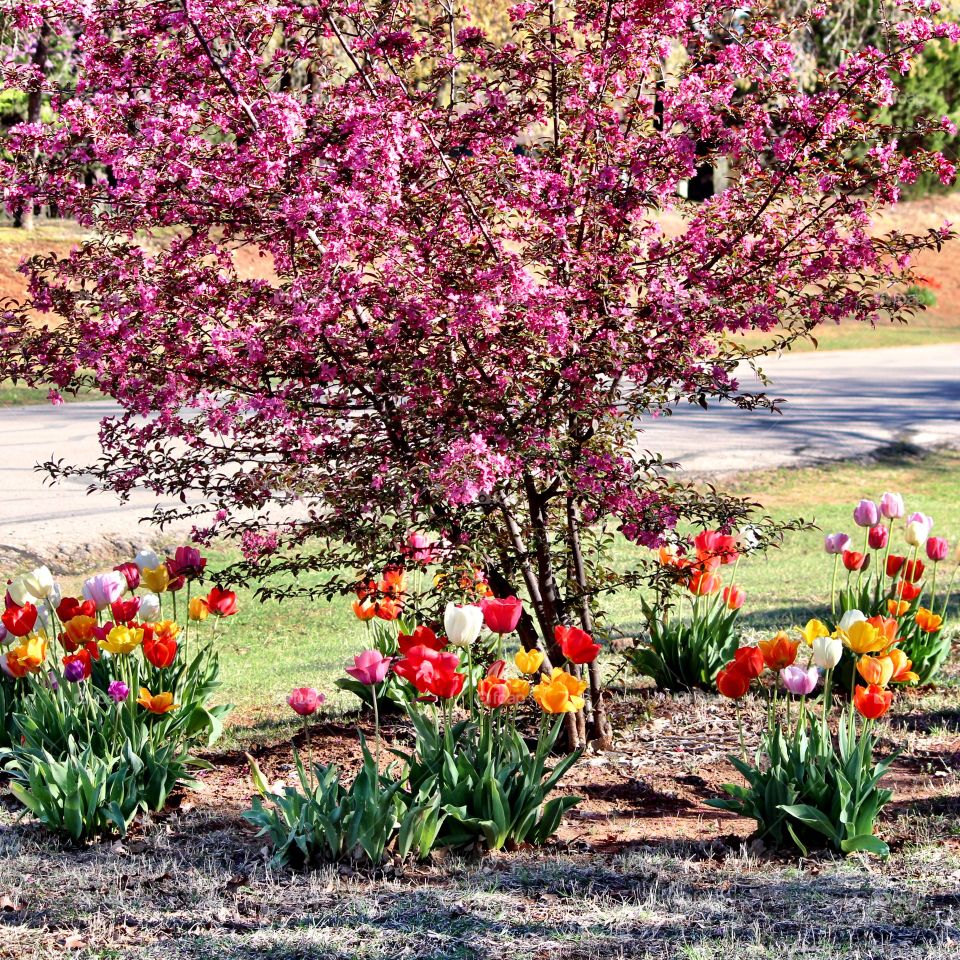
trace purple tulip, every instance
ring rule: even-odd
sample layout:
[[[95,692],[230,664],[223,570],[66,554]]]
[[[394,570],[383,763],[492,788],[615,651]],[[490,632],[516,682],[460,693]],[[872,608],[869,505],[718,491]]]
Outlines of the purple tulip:
[[[202,557],[198,549],[188,546],[178,546],[172,561],[168,561],[168,566],[172,578],[182,576],[189,580],[202,578],[207,559]]]
[[[850,536],[845,533],[840,532],[828,535],[824,538],[824,548],[827,554],[834,555],[839,555],[847,548],[850,542]]]
[[[86,675],[86,669],[84,663],[79,659],[71,659],[64,665],[64,678],[71,683],[77,683],[83,680]]]
[[[783,668],[780,672],[780,677],[784,687],[792,694],[804,696],[812,692],[818,684],[819,674],[816,666],[811,666],[806,669],[794,664]]]
[[[124,702],[127,698],[129,694],[129,687],[123,681],[115,680],[109,684],[107,692],[111,699],[118,704]]]
[[[355,679],[366,685],[373,686],[382,682],[390,668],[391,658],[385,657],[378,650],[370,649],[362,652],[354,657],[353,665],[346,666],[346,672]]]
[[[871,527],[876,526],[879,520],[880,516],[877,504],[873,500],[862,499],[853,511],[853,517],[857,525],[861,527]]]
[[[84,598],[92,601],[99,612],[122,597],[127,588],[127,581],[122,573],[114,571],[109,573],[99,574],[84,581],[82,589],[82,594]]]
[[[880,499],[879,503],[881,514],[888,519],[898,519],[904,516],[905,510],[904,502],[902,497],[899,493],[885,492]]]

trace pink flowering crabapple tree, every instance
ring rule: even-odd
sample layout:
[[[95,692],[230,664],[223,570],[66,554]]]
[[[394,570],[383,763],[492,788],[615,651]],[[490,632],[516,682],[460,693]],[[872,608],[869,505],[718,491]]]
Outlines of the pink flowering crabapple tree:
[[[911,253],[941,244],[949,232],[878,234],[871,222],[921,172],[951,181],[954,169],[937,153],[898,151],[900,131],[871,120],[930,38],[958,38],[931,2],[904,5],[879,46],[856,51],[811,89],[801,89],[793,70],[795,40],[824,7],[787,21],[768,8],[702,0],[585,0],[519,3],[509,9],[509,41],[494,42],[456,6],[397,0],[21,0],[5,18],[4,85],[43,91],[54,119],[13,128],[0,166],[7,204],[51,204],[92,232],[70,255],[37,257],[24,264],[30,296],[2,307],[0,375],[69,392],[91,384],[120,402],[124,413],[101,424],[102,458],[95,465],[50,464],[55,475],[90,470],[97,483],[122,495],[138,486],[183,499],[184,509],[155,517],[196,516],[195,537],[233,536],[246,554],[238,576],[289,575],[273,591],[299,589],[289,574],[322,571],[327,596],[354,587],[357,575],[403,559],[402,543],[411,528],[437,537],[444,565],[476,564],[500,596],[525,590],[533,613],[521,624],[524,644],[549,646],[556,625],[578,620],[592,631],[604,594],[643,571],[614,576],[603,559],[614,529],[643,546],[675,539],[679,522],[739,527],[754,505],[680,484],[641,444],[645,419],[680,402],[773,405],[769,397],[740,390],[735,367],[837,320],[903,319],[915,306],[902,292],[911,279]],[[31,68],[25,49],[43,24],[76,40],[76,83],[63,89]],[[725,191],[698,205],[681,196],[698,167],[722,163],[732,171]],[[246,247],[264,258],[259,277],[238,270],[236,252]],[[592,685],[593,735],[604,732],[598,675]],[[739,333],[769,333],[769,347],[745,349]]]

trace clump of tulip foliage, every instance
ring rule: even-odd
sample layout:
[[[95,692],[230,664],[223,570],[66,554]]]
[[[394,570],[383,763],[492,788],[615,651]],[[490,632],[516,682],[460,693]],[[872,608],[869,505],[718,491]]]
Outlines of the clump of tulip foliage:
[[[567,663],[547,670],[542,652],[519,649],[510,668],[504,655],[504,637],[515,632],[523,606],[518,598],[487,598],[482,603],[447,604],[441,630],[394,614],[397,610],[381,610],[393,623],[395,655],[388,656],[375,647],[360,652],[345,668],[352,681],[366,688],[375,720],[374,751],[361,734],[362,769],[348,784],[337,767],[313,762],[308,721],[325,700],[313,687],[293,690],[287,702],[304,720],[307,763],[296,753],[297,784],[270,786],[252,758],[253,779],[259,795],[246,815],[273,844],[275,863],[296,866],[346,859],[379,864],[386,852],[424,857],[437,847],[498,849],[523,843],[542,844],[554,834],[564,812],[579,801],[575,796],[547,797],[582,752],[578,749],[550,763],[564,719],[584,709],[587,681],[581,678],[582,667],[595,661],[601,647],[577,627],[557,627],[555,639]],[[378,704],[395,683],[402,690],[397,699],[412,726],[413,744],[409,750],[391,748],[395,762],[384,765]],[[404,596],[398,583],[395,598],[402,607]],[[530,747],[524,726],[536,740]],[[357,610],[365,616],[364,597]]]
[[[194,547],[181,547],[168,559],[144,549],[131,561],[85,579],[80,597],[66,596],[47,567],[42,566],[8,581],[0,627],[0,684],[4,740],[0,754],[1,767],[11,778],[10,790],[42,823],[77,840],[104,833],[124,833],[138,812],[162,809],[173,788],[194,783],[192,772],[207,765],[190,754],[194,747],[211,745],[219,736],[228,706],[212,706],[209,700],[218,686],[219,665],[213,646],[220,620],[237,612],[236,594],[217,586],[197,593],[207,562]],[[213,621],[212,637],[197,636],[202,621]]]
[[[661,459],[643,453],[643,424],[675,403],[773,405],[738,386],[736,366],[811,333],[821,322],[899,320],[913,312],[911,253],[942,244],[949,230],[883,235],[874,217],[922,174],[953,182],[954,169],[942,155],[916,147],[937,121],[896,129],[875,119],[896,96],[892,75],[909,72],[929,41],[960,36],[919,0],[901,0],[897,22],[881,22],[882,42],[850,53],[809,91],[795,69],[800,40],[829,4],[790,20],[771,8],[698,0],[517,2],[497,35],[486,35],[456,2],[439,8],[420,0],[380,4],[195,0],[184,6],[133,0],[21,0],[3,19],[2,84],[44,98],[43,118],[6,131],[0,168],[8,205],[45,204],[82,224],[90,236],[67,255],[38,256],[24,265],[30,293],[0,310],[0,376],[69,392],[90,386],[114,398],[124,411],[101,424],[102,460],[75,468],[123,496],[138,485],[184,504],[156,517],[193,516],[199,536],[235,537],[247,555],[236,576],[327,571],[316,589],[291,576],[263,587],[278,596],[298,589],[344,595],[356,586],[347,570],[380,570],[397,560],[408,528],[434,537],[446,568],[479,566],[496,597],[529,596],[521,642],[559,663],[555,629],[573,623],[592,634],[609,592],[648,578],[650,567],[614,574],[609,559],[612,529],[644,547],[661,547],[678,524],[739,529],[752,505],[669,479]],[[29,64],[33,38],[41,28],[84,41],[74,87],[60,88]],[[703,166],[733,170],[724,190],[700,204],[683,199],[684,186]],[[600,674],[590,670],[591,729],[578,724],[577,741],[607,736]],[[239,269],[234,251],[259,250],[265,265],[260,278]],[[744,347],[740,333],[768,332],[768,347]],[[72,465],[50,464],[55,475],[72,474]]]
[[[854,610],[845,614],[833,632],[821,621],[812,618],[794,639],[782,631],[772,639],[738,649],[733,659],[717,674],[716,686],[722,695],[736,701],[742,755],[729,758],[746,780],[746,785],[728,784],[723,787],[730,797],[707,802],[758,821],[757,836],[772,847],[796,846],[805,856],[809,848],[829,846],[840,852],[866,851],[886,856],[889,848],[874,832],[877,816],[892,794],[878,785],[896,755],[874,762],[874,723],[888,711],[894,696],[892,686],[918,682],[910,660],[901,648],[897,619],[878,615],[868,618]],[[739,702],[754,687],[767,698],[767,725],[753,758],[748,757],[744,744]],[[831,727],[835,673],[847,651],[857,666],[849,690],[849,704],[838,713],[836,738]],[[821,681],[820,696],[813,700]]]
[[[898,646],[910,659],[921,684],[929,683],[935,678],[950,650],[950,641],[945,631],[949,604],[960,563],[960,544],[955,551],[950,565],[950,544],[946,538],[932,535],[934,519],[921,512],[907,513],[903,498],[899,493],[887,492],[877,501],[863,499],[854,508],[853,521],[863,531],[859,539],[843,532],[828,534],[823,542],[826,553],[833,556],[830,615],[835,626],[841,618],[891,617],[897,622]],[[940,576],[941,566],[946,563],[953,567],[948,576]],[[848,659],[847,672],[853,671],[852,660]],[[838,587],[838,576],[842,566],[843,574]]]
[[[719,670],[732,657],[740,642],[738,620],[746,595],[736,580],[741,554],[755,548],[758,540],[752,528],[747,527],[739,537],[717,531],[702,531],[683,547],[686,552],[680,553],[674,548],[661,547],[658,554],[661,570],[655,602],[640,601],[648,629],[628,656],[636,671],[654,679],[659,688],[671,690],[695,688],[712,689]],[[724,568],[730,569],[728,580],[724,582]],[[689,603],[689,616],[684,609],[684,599]]]

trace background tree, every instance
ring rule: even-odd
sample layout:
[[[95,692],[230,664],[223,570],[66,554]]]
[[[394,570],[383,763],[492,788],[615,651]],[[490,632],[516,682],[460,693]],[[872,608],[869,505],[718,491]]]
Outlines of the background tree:
[[[940,244],[948,233],[875,235],[870,218],[896,198],[899,183],[927,172],[949,181],[954,169],[934,152],[902,153],[888,127],[867,118],[895,96],[891,73],[906,71],[931,37],[957,38],[957,28],[917,15],[890,27],[885,48],[855,52],[810,92],[796,80],[794,36],[809,20],[783,24],[773,13],[681,0],[520,3],[510,8],[511,39],[497,43],[455,10],[413,3],[105,0],[24,1],[14,14],[20,30],[75,31],[82,39],[75,91],[50,90],[54,120],[10,131],[6,202],[52,203],[96,232],[68,257],[36,257],[28,265],[30,299],[2,311],[0,374],[69,391],[90,383],[120,401],[126,413],[101,425],[102,460],[84,470],[122,496],[138,485],[185,502],[178,514],[196,518],[195,538],[237,537],[247,557],[237,576],[327,571],[324,594],[348,590],[387,564],[402,562],[407,530],[432,531],[447,569],[479,567],[499,594],[526,592],[533,610],[522,639],[550,650],[555,626],[575,621],[592,630],[605,592],[641,575],[613,576],[603,559],[613,530],[644,547],[685,540],[677,524],[743,527],[752,505],[678,483],[642,446],[642,424],[679,402],[771,405],[768,397],[740,390],[737,365],[808,334],[822,322],[904,316],[911,251]],[[695,206],[677,194],[700,163],[734,168],[727,190]],[[231,254],[242,246],[261,252],[265,279],[241,277]],[[593,672],[590,734],[605,733],[599,674]],[[739,333],[770,331],[769,348],[745,350]],[[686,58],[666,77],[662,63],[677,48]],[[84,181],[91,163],[112,171],[110,177]],[[25,80],[7,61],[7,84]],[[60,463],[55,476],[81,471]]]

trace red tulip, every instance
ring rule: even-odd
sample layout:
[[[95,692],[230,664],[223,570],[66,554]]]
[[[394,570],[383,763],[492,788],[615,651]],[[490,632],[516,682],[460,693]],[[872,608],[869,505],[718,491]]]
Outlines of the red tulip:
[[[738,558],[737,542],[736,537],[722,534],[718,531],[703,531],[694,538],[694,544],[698,559],[702,562],[716,561],[717,563],[726,565],[735,562]]]
[[[719,671],[716,682],[718,691],[724,696],[733,699],[738,699],[744,696],[748,690],[751,682],[750,677],[740,669],[735,660]]]
[[[182,577],[189,580],[194,580],[202,577],[207,560],[201,556],[200,551],[194,547],[186,546],[181,546],[176,549],[173,560],[167,560],[167,565],[172,579]]]
[[[735,667],[751,679],[757,678],[762,674],[765,667],[765,663],[762,651],[756,646],[749,646],[735,650],[734,661],[729,666]]]
[[[397,639],[400,654],[406,656],[414,646],[425,646],[436,651],[442,650],[446,645],[446,638],[438,638],[435,632],[427,626],[420,625],[416,628],[412,634],[399,634]]]
[[[868,542],[871,549],[878,550],[885,548],[887,544],[889,536],[889,532],[888,528],[881,524],[870,528],[868,535]]]
[[[56,609],[57,615],[61,622],[66,623],[78,616],[94,618],[96,614],[96,608],[94,603],[90,600],[79,601],[76,597],[64,597]]]
[[[124,600],[115,601],[111,605],[111,613],[115,622],[118,623],[126,624],[136,619],[141,602],[139,597],[134,597]]]
[[[404,658],[393,664],[393,671],[412,684],[419,692],[443,698],[450,698],[459,694],[464,686],[465,676],[457,672],[460,661],[455,654],[433,650],[427,646],[413,646]]]
[[[917,584],[908,582],[904,580],[900,580],[895,584],[894,595],[899,599],[909,601],[916,599],[922,592],[922,586]]]
[[[726,607],[731,610],[737,610],[741,608],[745,601],[745,593],[739,586],[729,586],[723,589],[722,596]]]
[[[851,571],[859,571],[863,566],[866,558],[864,553],[848,550],[844,550],[842,556],[842,561],[845,568]]]
[[[489,709],[494,709],[504,706],[510,699],[511,694],[509,685],[504,679],[494,676],[486,676],[477,683],[477,694],[480,702]]]
[[[886,573],[888,577],[895,578],[906,560],[906,556],[891,554],[887,557],[886,566]]]
[[[554,632],[555,639],[565,657],[571,662],[577,664],[585,664],[593,662],[598,655],[601,649],[599,644],[594,643],[590,635],[581,629],[576,627],[556,626]]]
[[[487,627],[491,632],[502,635],[513,632],[516,628],[523,610],[522,601],[515,597],[505,598],[497,598],[489,597],[482,600],[480,605],[483,612],[484,620]]]
[[[206,599],[210,612],[222,617],[230,616],[236,614],[238,610],[237,598],[235,592],[227,590],[222,590],[216,586],[210,592]]]
[[[176,657],[178,646],[176,639],[169,635],[163,634],[157,635],[151,630],[145,630],[145,635],[142,645],[144,656],[153,666],[162,669],[169,667],[174,661]]]
[[[925,569],[924,563],[920,559],[908,561],[903,565],[902,578],[910,583],[914,583],[922,577]]]
[[[858,712],[867,719],[877,719],[885,714],[891,705],[893,698],[893,693],[875,684],[870,684],[867,688],[857,686],[854,698],[854,703]]]
[[[140,570],[136,563],[131,562],[127,562],[115,566],[114,570],[121,573],[124,577],[127,583],[129,590],[134,591],[139,587],[141,578],[140,575]]]
[[[33,629],[39,616],[36,606],[29,601],[20,606],[13,606],[6,609],[2,615],[2,622],[8,632],[14,636],[19,637],[27,636]]]

